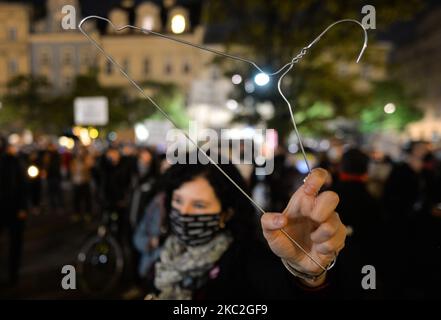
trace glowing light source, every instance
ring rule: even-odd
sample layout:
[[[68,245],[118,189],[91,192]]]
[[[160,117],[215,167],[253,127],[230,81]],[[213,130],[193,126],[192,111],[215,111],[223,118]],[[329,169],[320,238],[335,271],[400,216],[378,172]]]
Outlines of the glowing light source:
[[[186,23],[185,19],[183,15],[178,14],[174,16],[173,17],[171,21],[171,29],[173,33],[178,34],[182,33],[184,32],[186,27]]]
[[[99,132],[96,128],[92,128],[90,129],[89,130],[89,134],[90,138],[94,139],[98,138],[99,134]]]
[[[104,264],[107,263],[108,260],[106,255],[100,255],[99,258],[100,263]]]
[[[108,136],[109,140],[114,141],[117,139],[117,135],[115,131],[114,133],[113,131],[109,133]]]
[[[80,133],[79,138],[83,145],[87,146],[91,144],[91,140],[89,135],[89,131],[85,128],[82,128],[80,131]]]
[[[19,143],[20,141],[20,136],[18,134],[14,133],[9,136],[8,141],[11,145],[15,145]]]
[[[152,16],[145,16],[142,23],[142,28],[148,30],[153,30],[154,24],[154,20]]]
[[[80,134],[81,127],[79,126],[75,126],[72,131],[75,136],[79,136]]]
[[[148,130],[145,125],[141,124],[137,124],[136,126],[135,124],[135,132],[136,138],[140,141],[146,141],[149,137],[150,134]]]
[[[73,149],[75,145],[75,141],[71,138],[65,137],[67,136],[63,136],[58,139],[58,141],[59,145],[68,149]]]
[[[294,144],[289,145],[288,150],[289,152],[294,154],[298,152],[299,148],[298,148],[297,144],[296,144],[292,143]]]
[[[270,80],[268,75],[264,73],[258,73],[254,78],[254,82],[259,86],[264,86],[269,83],[269,79]]]
[[[30,166],[29,167],[27,171],[28,176],[32,178],[36,178],[39,174],[39,170],[36,166],[32,165]]]
[[[396,107],[393,103],[389,103],[384,106],[384,112],[388,114],[392,114],[396,111]]]
[[[242,81],[242,77],[238,74],[236,74],[232,76],[232,83],[236,85],[240,84]]]
[[[245,90],[247,93],[251,93],[254,92],[255,88],[254,84],[250,81],[246,81],[245,84]]]
[[[226,104],[227,108],[231,110],[236,110],[238,107],[238,102],[236,100],[230,99],[226,102]]]

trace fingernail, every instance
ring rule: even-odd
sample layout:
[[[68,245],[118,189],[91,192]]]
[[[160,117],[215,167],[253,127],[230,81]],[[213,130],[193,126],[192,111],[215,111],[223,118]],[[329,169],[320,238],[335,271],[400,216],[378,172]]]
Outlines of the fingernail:
[[[310,184],[306,184],[304,189],[306,194],[313,195],[314,193],[314,187]]]
[[[274,217],[274,223],[275,225],[280,227],[283,226],[284,222],[284,220],[283,216],[279,215],[278,215]]]

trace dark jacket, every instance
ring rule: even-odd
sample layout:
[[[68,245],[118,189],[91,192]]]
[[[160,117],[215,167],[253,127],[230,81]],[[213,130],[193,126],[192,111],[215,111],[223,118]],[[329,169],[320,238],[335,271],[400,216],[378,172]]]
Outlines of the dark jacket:
[[[125,162],[121,161],[115,165],[110,162],[106,157],[101,157],[99,165],[99,186],[100,194],[104,207],[113,210],[113,209],[126,207],[128,203],[128,197],[130,190],[130,183],[131,175],[128,167]]]
[[[383,199],[385,207],[387,211],[389,220],[403,220],[429,214],[429,197],[430,193],[428,189],[428,184],[426,179],[422,173],[418,173],[411,169],[409,165],[405,163],[400,163],[393,168],[385,184]]]
[[[319,288],[312,289],[305,286],[284,267],[280,259],[272,253],[266,244],[259,242],[242,245],[235,241],[203,278],[198,289],[193,289],[193,300],[218,300],[239,299],[243,300],[266,299],[274,300],[311,299],[361,298],[367,292],[362,292],[360,271],[349,268],[346,262],[345,254],[341,254],[335,267],[329,271],[325,285]]]
[[[0,154],[0,218],[1,222],[6,223],[12,222],[15,219],[18,212],[27,208],[26,195],[26,182],[24,174],[24,170],[18,157],[7,154]]]
[[[334,184],[332,189],[339,195],[340,201],[336,209],[344,225],[349,226],[353,229],[353,234],[346,240],[355,243],[364,251],[364,256],[369,259],[374,257],[378,251],[381,243],[384,230],[382,220],[382,210],[380,205],[376,199],[368,192],[366,185],[362,182],[348,181],[339,181]]]

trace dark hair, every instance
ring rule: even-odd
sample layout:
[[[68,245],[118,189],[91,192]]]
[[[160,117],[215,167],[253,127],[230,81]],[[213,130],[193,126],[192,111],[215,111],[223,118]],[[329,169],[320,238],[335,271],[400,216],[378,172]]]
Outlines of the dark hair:
[[[157,177],[159,174],[159,163],[158,156],[155,151],[151,148],[146,146],[140,146],[142,147],[138,147],[137,154],[138,157],[142,152],[146,152],[150,153],[151,157],[150,170],[148,175],[150,176]]]
[[[221,204],[222,210],[225,212],[229,210],[233,211],[233,216],[227,221],[225,228],[231,232],[234,239],[242,242],[246,242],[250,240],[256,240],[257,232],[257,217],[254,207],[250,202],[212,163],[204,164],[199,163],[193,164],[176,164],[172,166],[165,172],[162,184],[162,188],[165,192],[165,207],[167,212],[170,212],[172,196],[173,192],[183,184],[193,180],[198,177],[203,177],[209,182]],[[250,193],[244,180],[237,168],[232,164],[222,164],[220,160],[218,166],[241,188],[249,194]]]
[[[341,164],[341,171],[345,172],[345,173],[361,175],[367,173],[368,170],[369,158],[365,153],[360,150],[356,148],[351,148],[344,153],[342,157]]]
[[[6,151],[7,147],[9,142],[7,141],[9,140],[2,136],[0,136],[0,154],[1,154]]]
[[[423,144],[423,145],[427,144],[427,142],[422,140],[414,140],[412,141],[408,141],[408,142],[404,144],[403,148],[403,152],[408,155],[411,155],[415,148],[419,145]]]

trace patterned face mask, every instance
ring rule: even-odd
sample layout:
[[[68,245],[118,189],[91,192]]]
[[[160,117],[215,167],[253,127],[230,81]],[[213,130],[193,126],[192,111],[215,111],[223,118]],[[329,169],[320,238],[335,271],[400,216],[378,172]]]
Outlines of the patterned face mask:
[[[173,232],[178,238],[182,242],[188,246],[195,246],[205,244],[209,242],[213,239],[220,228],[220,213],[214,214],[189,214],[183,215],[177,208],[172,208],[170,215],[171,228]]]

